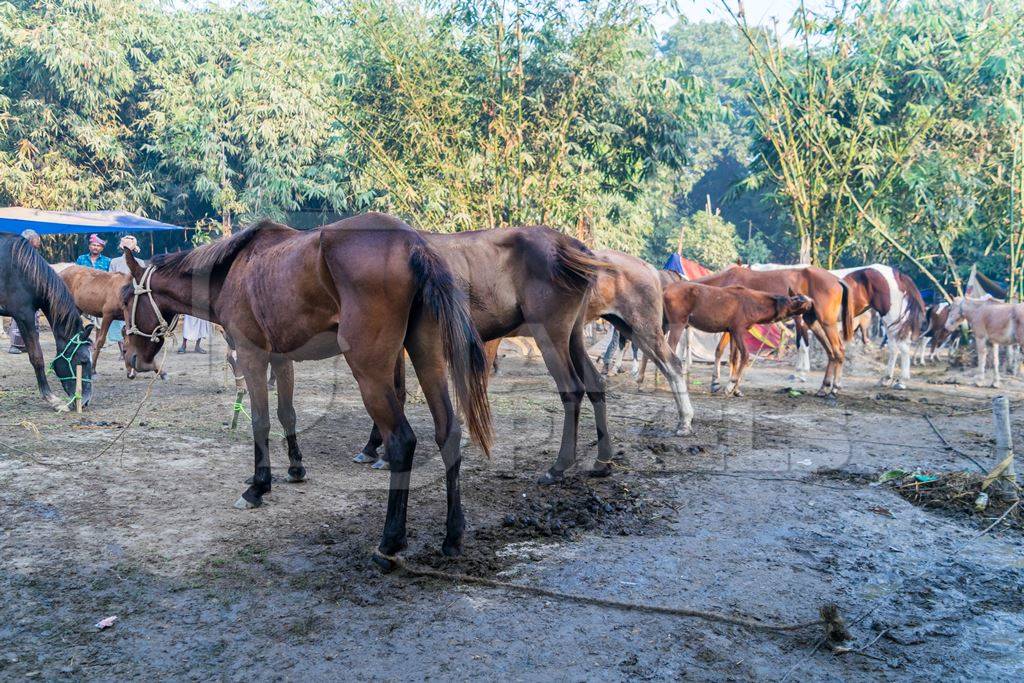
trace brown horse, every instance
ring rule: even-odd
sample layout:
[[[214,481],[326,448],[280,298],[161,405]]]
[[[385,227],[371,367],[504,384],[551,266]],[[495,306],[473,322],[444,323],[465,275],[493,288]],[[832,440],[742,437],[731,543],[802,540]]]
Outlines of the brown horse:
[[[948,302],[941,303],[929,306],[926,310],[925,321],[919,343],[917,362],[920,366],[935,360],[939,349],[951,338],[951,332],[944,327],[950,311],[950,306]]]
[[[565,471],[576,461],[579,418],[584,392],[593,406],[597,431],[597,453],[593,474],[603,475],[609,473],[612,453],[606,414],[604,383],[586,352],[583,336],[588,290],[600,269],[609,265],[596,257],[580,242],[545,226],[470,231],[451,234],[420,233],[445,261],[468,296],[472,318],[483,340],[492,341],[507,336],[530,336],[536,341],[548,370],[554,379],[563,404],[563,427],[560,448],[555,462],[537,482],[546,485],[562,480]],[[376,425],[357,459],[361,462],[372,462],[382,441]],[[398,395],[404,400],[404,364],[395,366],[394,376]]]
[[[753,325],[772,323],[808,313],[812,310],[813,302],[807,297],[789,292],[787,296],[773,295],[739,286],[719,287],[687,282],[677,282],[666,286],[664,294],[665,314],[670,324],[669,346],[673,348],[678,344],[684,331],[691,325],[701,331],[712,333],[726,333],[731,340],[730,367],[730,381],[726,394],[741,396],[739,384],[749,361],[749,353],[743,340],[745,334]],[[719,384],[719,357],[717,352],[714,366],[712,388]]]
[[[842,367],[845,357],[845,342],[851,338],[853,331],[853,321],[852,308],[849,304],[849,291],[846,283],[826,270],[812,266],[763,270],[755,270],[745,267],[731,266],[724,270],[698,279],[694,282],[717,286],[739,285],[771,294],[786,295],[790,292],[808,297],[813,301],[812,310],[801,316],[826,350],[828,360],[823,383],[817,395],[836,395],[841,385]]]
[[[240,508],[257,507],[271,488],[267,378],[268,364],[275,369],[278,383],[278,416],[285,431],[289,457],[288,480],[300,481],[306,477],[296,436],[293,361],[321,359],[343,354],[358,384],[363,403],[385,440],[385,455],[391,466],[387,516],[376,562],[389,569],[395,565],[388,557],[406,548],[406,517],[410,476],[416,440],[394,386],[394,370],[404,348],[408,351],[434,420],[435,436],[447,471],[447,530],[442,549],[449,556],[461,552],[464,524],[459,487],[460,431],[449,397],[446,375],[449,369],[470,433],[486,452],[491,442],[490,414],[486,396],[486,369],[482,345],[470,318],[464,294],[457,287],[449,269],[418,233],[396,218],[372,212],[305,233],[267,221],[215,243],[191,251],[156,257],[145,270],[125,251],[134,282],[124,290],[122,302],[126,310],[126,357],[135,369],[150,368],[166,337],[168,316],[186,313],[222,324],[237,351],[238,363],[249,388],[255,460],[253,482],[235,505]]]
[[[688,392],[686,378],[682,364],[667,342],[664,331],[662,276],[653,266],[638,258],[612,250],[600,250],[595,255],[611,264],[612,268],[601,269],[589,300],[587,310],[587,321],[602,317],[612,323],[624,337],[636,344],[644,354],[644,361],[650,358],[667,379],[675,401],[679,418],[675,433],[680,436],[692,433],[693,409]],[[642,369],[638,381],[642,380]],[[672,280],[666,275],[666,281]]]
[[[101,323],[93,351],[92,359],[94,371],[97,366],[98,356],[105,343],[110,325],[115,320],[124,320],[121,304],[121,292],[131,279],[127,274],[100,270],[74,265],[61,269],[59,275],[71,292],[76,305],[82,313],[101,318]]]

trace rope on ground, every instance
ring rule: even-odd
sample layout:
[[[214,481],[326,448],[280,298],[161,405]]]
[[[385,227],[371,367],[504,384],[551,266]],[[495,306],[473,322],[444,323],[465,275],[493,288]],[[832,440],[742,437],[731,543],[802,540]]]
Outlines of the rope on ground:
[[[37,464],[48,467],[59,468],[71,468],[94,462],[104,455],[127,434],[150,397],[156,380],[160,378],[159,373],[154,372],[153,376],[148,384],[144,395],[128,421],[119,433],[99,451],[90,457],[72,462],[60,462],[43,460],[33,452],[8,444],[4,444],[6,447],[24,454]],[[41,436],[38,429],[32,422],[24,421],[20,425],[35,432],[37,437]],[[166,342],[159,367],[163,367],[169,347]],[[169,339],[174,339],[172,335]]]
[[[818,620],[795,623],[777,623],[760,621],[748,617],[731,615],[718,612],[682,607],[672,607],[615,600],[571,593],[530,585],[503,581],[439,570],[410,563],[398,556],[388,556],[376,553],[410,576],[430,578],[452,581],[457,583],[472,584],[513,591],[595,606],[627,611],[634,611],[700,619],[737,626],[753,630],[782,633],[804,630],[818,626],[824,626],[825,639],[831,642],[843,642],[851,637],[836,605],[831,603],[820,606]]]
[[[939,430],[927,413],[923,415],[932,430],[944,445],[947,451],[952,452],[960,456],[974,464],[983,474],[989,471],[975,460],[970,455],[959,449],[951,445]]]

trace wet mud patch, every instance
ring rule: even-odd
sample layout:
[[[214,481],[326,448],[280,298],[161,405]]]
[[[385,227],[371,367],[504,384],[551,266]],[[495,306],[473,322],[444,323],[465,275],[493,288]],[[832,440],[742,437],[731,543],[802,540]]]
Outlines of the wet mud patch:
[[[660,482],[641,481],[630,475],[598,480],[581,473],[568,477],[560,484],[543,487],[530,482],[510,496],[508,482],[496,486],[495,499],[500,505],[488,505],[484,522],[467,531],[463,556],[454,560],[441,555],[436,548],[425,548],[408,556],[410,561],[426,566],[479,576],[489,577],[525,560],[540,559],[527,554],[504,552],[510,545],[525,544],[539,546],[575,540],[586,534],[598,534],[606,536],[651,536],[667,531],[677,514],[670,502],[672,497]],[[475,495],[478,516],[481,490]]]

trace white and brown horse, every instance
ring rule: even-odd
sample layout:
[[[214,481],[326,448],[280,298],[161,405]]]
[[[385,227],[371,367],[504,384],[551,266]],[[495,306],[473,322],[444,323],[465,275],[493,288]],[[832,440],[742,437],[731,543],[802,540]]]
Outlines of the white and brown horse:
[[[985,370],[989,343],[993,348],[993,377],[992,387],[1000,387],[999,360],[999,347],[1024,344],[1024,304],[995,303],[990,300],[958,297],[951,304],[945,326],[946,330],[952,332],[965,319],[975,337],[978,355],[978,374],[976,382],[980,386],[985,385]]]
[[[860,315],[869,309],[877,312],[888,337],[889,356],[886,373],[881,382],[902,389],[910,378],[910,369],[912,358],[912,343],[919,337],[925,314],[925,306],[919,290],[909,276],[889,266],[878,264],[872,264],[867,266],[829,271],[845,281],[850,289],[854,316]],[[900,379],[895,378],[895,368],[898,358],[901,362]]]
[[[929,306],[926,310],[925,320],[918,345],[918,349],[915,360],[918,365],[924,365],[935,360],[939,349],[946,345],[953,335],[945,326],[949,314],[950,306],[948,302],[943,302]]]

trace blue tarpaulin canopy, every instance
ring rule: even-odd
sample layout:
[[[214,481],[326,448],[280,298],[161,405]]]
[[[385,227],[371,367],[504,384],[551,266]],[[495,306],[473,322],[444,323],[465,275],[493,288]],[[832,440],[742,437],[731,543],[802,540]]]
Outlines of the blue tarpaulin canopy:
[[[112,232],[126,233],[156,231],[182,230],[183,228],[138,216],[127,212],[113,211],[84,211],[78,212],[46,211],[16,207],[0,209],[0,231],[19,234],[26,229],[32,229],[41,235],[52,234],[82,234]]]

